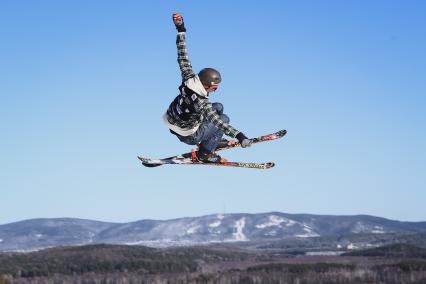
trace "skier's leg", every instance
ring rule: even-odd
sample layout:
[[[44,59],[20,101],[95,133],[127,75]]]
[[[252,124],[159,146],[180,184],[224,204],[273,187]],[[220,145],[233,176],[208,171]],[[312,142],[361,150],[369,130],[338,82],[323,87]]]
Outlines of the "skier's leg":
[[[222,130],[219,129],[210,122],[207,122],[204,134],[200,143],[200,149],[202,149],[211,153],[217,148],[219,142],[221,141],[224,134]],[[221,114],[220,116],[221,120],[225,122],[225,123],[229,123],[230,121],[229,117],[225,114]]]
[[[196,145],[199,143],[200,139],[201,136],[202,138],[202,131],[199,131],[200,129],[198,131],[192,135],[188,136],[182,136],[170,130],[171,133],[173,134],[182,142],[189,145]]]
[[[180,141],[189,145],[195,145],[202,141],[197,152],[193,152],[193,160],[199,160],[205,162],[221,162],[221,157],[212,153],[217,145],[216,138],[215,137],[220,135],[221,138],[224,133],[218,133],[217,128],[210,122],[204,122],[202,123],[194,134],[190,136],[182,136],[176,133],[171,131],[171,133],[177,136]]]
[[[224,134],[222,130],[218,129],[213,123],[209,122],[205,122],[202,126],[204,126],[204,131],[203,136],[199,145],[199,149],[196,153],[196,157],[200,160],[206,162],[210,162],[217,163],[223,160],[219,155],[214,152],[218,144],[221,140]],[[224,114],[221,114],[220,117],[224,122],[229,123],[229,117]]]

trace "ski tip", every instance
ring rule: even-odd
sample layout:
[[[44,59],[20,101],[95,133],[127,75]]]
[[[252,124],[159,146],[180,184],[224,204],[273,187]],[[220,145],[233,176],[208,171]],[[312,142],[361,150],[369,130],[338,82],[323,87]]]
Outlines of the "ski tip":
[[[273,162],[269,162],[265,164],[265,169],[267,169],[271,168],[275,166],[275,163]]]
[[[156,167],[162,165],[160,164],[152,164],[148,163],[149,161],[149,159],[147,158],[142,157],[138,156],[137,158],[141,161],[143,166],[148,167]]]
[[[162,164],[156,164],[142,163],[143,166],[151,168],[160,166]]]

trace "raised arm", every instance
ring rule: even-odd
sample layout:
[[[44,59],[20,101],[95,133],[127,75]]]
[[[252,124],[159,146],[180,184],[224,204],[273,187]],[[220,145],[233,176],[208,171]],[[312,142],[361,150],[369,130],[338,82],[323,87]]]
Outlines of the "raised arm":
[[[186,47],[185,36],[186,28],[185,28],[182,15],[176,12],[173,16],[173,21],[175,25],[178,32],[176,40],[178,58],[177,59],[181,72],[182,80],[185,81],[195,76],[194,72],[193,72],[191,63],[188,56]]]

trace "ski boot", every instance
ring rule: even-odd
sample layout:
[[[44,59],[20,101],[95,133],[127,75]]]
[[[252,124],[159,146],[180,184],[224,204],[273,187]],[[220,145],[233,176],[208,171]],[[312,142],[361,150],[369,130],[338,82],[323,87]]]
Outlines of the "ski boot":
[[[227,161],[224,159],[219,155],[214,152],[210,152],[200,145],[198,151],[192,150],[191,157],[194,162],[201,161],[199,162],[210,163],[223,163]]]

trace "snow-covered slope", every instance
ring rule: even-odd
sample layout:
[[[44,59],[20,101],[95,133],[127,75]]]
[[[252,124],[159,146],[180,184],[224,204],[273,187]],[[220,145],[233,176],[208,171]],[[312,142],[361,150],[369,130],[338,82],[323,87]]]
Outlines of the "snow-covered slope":
[[[332,216],[301,214],[289,214],[277,212],[272,213],[250,214],[218,214],[199,217],[174,219],[170,220],[143,220],[127,223],[111,223],[68,218],[56,219],[40,219],[28,220],[4,225],[0,225],[0,251],[19,250],[34,250],[47,247],[90,244],[97,243],[124,244],[138,244],[154,246],[186,245],[201,244],[215,242],[230,242],[259,241],[281,239],[293,237],[305,238],[310,237],[370,233],[376,234],[396,232],[426,232],[426,222],[400,222],[377,217],[363,215],[353,216]]]

